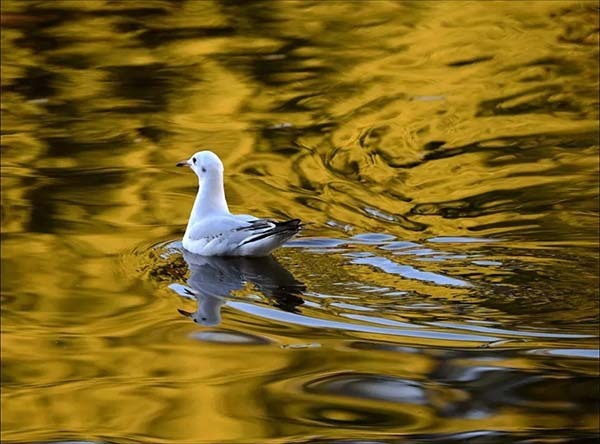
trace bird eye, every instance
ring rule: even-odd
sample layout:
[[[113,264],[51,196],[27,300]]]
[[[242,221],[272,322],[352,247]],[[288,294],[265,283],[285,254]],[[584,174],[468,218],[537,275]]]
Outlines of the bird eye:
[[[193,163],[196,164],[197,160],[194,156],[193,161]]]
[[[201,168],[202,172],[206,173],[204,172],[206,172],[206,168],[203,167]]]

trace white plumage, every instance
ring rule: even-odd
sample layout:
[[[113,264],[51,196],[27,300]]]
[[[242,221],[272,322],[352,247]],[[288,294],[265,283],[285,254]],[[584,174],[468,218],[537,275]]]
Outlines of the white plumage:
[[[193,253],[205,256],[266,256],[298,232],[301,227],[301,222],[297,219],[281,222],[258,218],[248,215],[233,215],[229,211],[225,197],[223,182],[223,164],[216,154],[210,151],[202,151],[196,153],[188,160],[180,162],[176,166],[188,166],[195,172],[199,179],[199,188],[182,242],[184,248]]]

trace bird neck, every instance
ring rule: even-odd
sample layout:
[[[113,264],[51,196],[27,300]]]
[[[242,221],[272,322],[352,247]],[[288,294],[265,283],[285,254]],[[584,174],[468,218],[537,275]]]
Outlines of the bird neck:
[[[225,196],[223,181],[222,175],[212,175],[205,177],[199,185],[199,189],[192,210],[190,218],[190,222],[199,220],[207,216],[222,215],[230,214]]]

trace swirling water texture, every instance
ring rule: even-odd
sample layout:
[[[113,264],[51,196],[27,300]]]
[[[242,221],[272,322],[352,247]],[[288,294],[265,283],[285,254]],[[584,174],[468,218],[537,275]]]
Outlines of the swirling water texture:
[[[516,442],[529,439],[587,440],[597,432],[598,214],[598,11],[595,2],[395,2],[23,1],[4,1],[2,10],[2,441],[15,443],[66,440],[97,442],[326,442],[351,439],[464,442]],[[304,235],[276,254],[282,266],[299,283],[292,298],[260,280],[261,268],[233,296],[197,304],[185,298],[191,271],[174,242],[186,224],[195,181],[172,167],[176,161],[207,147],[224,158],[231,209],[264,216],[299,217],[308,222]],[[196,325],[178,311],[213,314],[214,327]]]

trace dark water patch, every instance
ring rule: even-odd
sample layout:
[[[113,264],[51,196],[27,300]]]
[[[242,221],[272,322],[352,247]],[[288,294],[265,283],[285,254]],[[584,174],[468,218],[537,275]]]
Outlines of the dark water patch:
[[[493,59],[493,56],[479,56],[481,57],[470,58],[472,59],[459,60],[452,62],[448,63],[447,66],[452,67],[458,67],[467,66],[484,62],[488,61]]]
[[[528,113],[569,112],[578,113],[582,111],[581,107],[573,101],[566,100],[566,98],[560,98],[556,95],[562,90],[560,86],[552,87],[545,86],[543,87],[530,89],[511,95],[485,101],[479,104],[479,109],[476,114],[476,117],[483,117],[503,115],[516,115]]]
[[[231,26],[216,26],[214,27],[192,27],[186,28],[182,27],[174,29],[166,29],[152,28],[144,30],[138,37],[143,43],[143,44],[153,48],[166,44],[175,40],[199,39],[206,38],[215,38],[231,36],[235,33],[235,27]]]
[[[441,159],[472,152],[484,152],[488,154],[489,162],[493,165],[498,161],[508,164],[515,160],[510,155],[524,156],[524,160],[529,157],[530,161],[535,161],[546,157],[549,154],[541,149],[559,151],[560,149],[597,147],[599,139],[597,132],[585,130],[577,132],[547,133],[537,134],[535,133],[523,136],[509,136],[498,138],[482,140],[459,146],[441,146],[425,155],[424,161]],[[539,151],[529,151],[537,147]]]
[[[471,237],[436,237],[434,238],[428,239],[428,242],[441,243],[457,243],[461,244],[468,243],[484,243],[497,242],[501,239],[494,239]]]
[[[7,87],[7,91],[13,91],[22,95],[28,99],[31,100],[53,96],[56,92],[55,84],[62,79],[60,75],[52,71],[37,67],[28,67],[22,76]]]
[[[113,80],[111,83],[115,86],[115,93],[117,96],[129,99],[138,100],[138,112],[149,111],[156,109],[161,109],[165,107],[167,103],[167,94],[174,88],[173,79],[177,78],[175,70],[165,64],[155,63],[156,64],[110,66],[103,69],[109,73]]]

